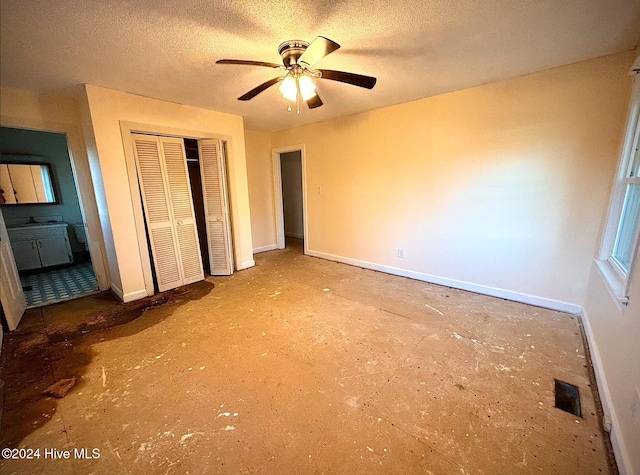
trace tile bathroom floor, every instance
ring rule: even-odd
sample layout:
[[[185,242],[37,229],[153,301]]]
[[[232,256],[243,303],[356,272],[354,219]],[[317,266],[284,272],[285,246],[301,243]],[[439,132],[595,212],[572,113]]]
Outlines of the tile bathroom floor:
[[[76,298],[98,291],[97,281],[90,261],[36,273],[21,274],[21,281],[28,308],[37,307]]]

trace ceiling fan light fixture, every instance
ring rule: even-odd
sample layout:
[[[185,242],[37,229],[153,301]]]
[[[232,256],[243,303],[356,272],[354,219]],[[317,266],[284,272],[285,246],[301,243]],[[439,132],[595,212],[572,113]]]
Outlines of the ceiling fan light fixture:
[[[284,76],[275,77],[261,84],[239,97],[239,101],[248,101],[272,86],[279,83],[279,92],[289,103],[288,111],[291,111],[291,102],[295,102],[297,111],[299,115],[300,103],[305,102],[309,109],[316,109],[324,104],[316,90],[314,79],[332,80],[372,90],[376,83],[376,78],[348,72],[322,69],[314,69],[314,65],[328,55],[340,48],[339,44],[323,36],[318,36],[310,43],[299,40],[286,41],[279,46],[278,51],[282,59],[282,66],[274,63],[250,60],[222,59],[215,62],[219,64],[259,66],[279,69],[285,71]]]
[[[291,101],[296,101],[297,95],[297,89],[298,89],[297,85],[296,80],[293,76],[287,75],[282,81],[279,87],[279,90],[283,97]]]
[[[317,95],[315,94],[316,86],[310,78],[306,75],[302,75],[298,81],[299,89],[302,97],[304,101],[306,101]]]

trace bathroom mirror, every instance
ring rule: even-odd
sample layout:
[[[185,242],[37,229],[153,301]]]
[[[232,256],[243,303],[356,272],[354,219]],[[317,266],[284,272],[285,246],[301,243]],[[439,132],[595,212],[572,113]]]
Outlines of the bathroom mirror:
[[[5,205],[38,204],[56,204],[57,200],[54,189],[50,164],[44,163],[0,163],[0,204]]]

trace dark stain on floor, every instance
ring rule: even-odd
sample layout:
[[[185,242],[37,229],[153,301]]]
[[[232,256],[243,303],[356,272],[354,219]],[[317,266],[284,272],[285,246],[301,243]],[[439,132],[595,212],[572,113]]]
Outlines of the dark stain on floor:
[[[162,321],[173,313],[176,308],[190,301],[199,300],[213,290],[214,284],[206,280],[126,304],[120,303],[109,291],[89,297],[77,301],[77,309],[47,325],[43,312],[56,312],[55,304],[44,310],[34,309],[28,311],[18,329],[5,335],[2,351],[2,372],[4,407],[1,423],[1,447],[16,448],[27,435],[47,423],[56,413],[58,402],[56,398],[43,394],[46,388],[63,379],[76,378],[77,383],[70,391],[76,391],[83,387],[82,376],[95,355],[91,344],[137,333]],[[103,309],[94,315],[87,315],[83,309]],[[68,301],[64,308],[69,309]]]

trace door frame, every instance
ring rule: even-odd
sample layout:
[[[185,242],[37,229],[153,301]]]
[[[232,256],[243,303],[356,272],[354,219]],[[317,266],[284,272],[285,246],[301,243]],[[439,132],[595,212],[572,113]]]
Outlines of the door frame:
[[[107,259],[98,210],[89,162],[82,138],[82,132],[73,124],[61,123],[40,119],[25,119],[0,115],[0,126],[41,132],[57,133],[65,136],[71,167],[86,235],[93,269],[95,274],[99,290],[104,291],[110,289],[110,277],[107,264]]]
[[[143,207],[136,167],[132,134],[136,133],[159,136],[194,139],[198,140],[205,139],[221,140],[227,143],[225,161],[224,166],[228,167],[230,160],[229,156],[233,153],[232,137],[228,135],[142,123],[127,121],[119,121],[124,150],[131,200],[133,206],[136,237],[142,265],[146,292],[148,296],[155,294],[152,270],[152,260],[147,243],[147,236],[146,225],[143,212]],[[231,254],[232,268],[237,270],[238,260],[235,254],[234,236],[230,228]],[[232,221],[232,211],[230,206],[228,211],[230,223]],[[227,183],[227,198],[230,204],[230,194]]]
[[[281,154],[299,151],[301,156],[302,203],[303,213],[303,240],[304,254],[308,254],[308,230],[307,207],[306,159],[306,155],[305,144],[297,144],[284,147],[272,148],[273,179],[276,237],[276,249],[285,249],[284,219],[281,166]]]

